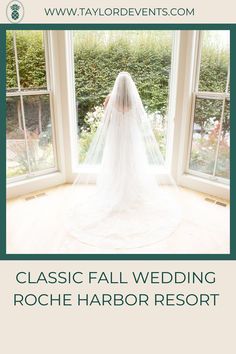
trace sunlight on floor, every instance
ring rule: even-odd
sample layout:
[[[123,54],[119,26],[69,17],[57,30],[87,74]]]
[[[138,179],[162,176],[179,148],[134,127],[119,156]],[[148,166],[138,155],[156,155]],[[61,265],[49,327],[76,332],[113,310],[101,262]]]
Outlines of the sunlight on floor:
[[[64,185],[44,191],[41,191],[35,194],[10,200],[7,204],[7,253],[51,253],[97,254],[106,253],[159,254],[210,254],[230,253],[229,210],[229,205],[224,206],[215,204],[210,201],[204,200],[209,196],[182,188],[180,191],[183,204],[183,219],[173,234],[167,239],[158,242],[150,246],[130,249],[102,249],[85,244],[73,239],[72,247],[67,247],[68,240],[72,240],[65,227],[65,211],[68,197],[69,185]],[[95,187],[82,187],[81,192],[86,196],[87,190]]]

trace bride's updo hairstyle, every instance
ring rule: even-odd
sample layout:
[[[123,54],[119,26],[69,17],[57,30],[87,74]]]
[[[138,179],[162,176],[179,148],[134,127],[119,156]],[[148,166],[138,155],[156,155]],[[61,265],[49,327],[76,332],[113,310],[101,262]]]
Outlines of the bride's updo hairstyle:
[[[120,112],[127,112],[131,110],[132,108],[132,103],[131,94],[132,90],[131,89],[132,79],[129,73],[127,72],[120,72],[117,77],[114,86],[111,96],[112,100],[112,103],[116,109]]]

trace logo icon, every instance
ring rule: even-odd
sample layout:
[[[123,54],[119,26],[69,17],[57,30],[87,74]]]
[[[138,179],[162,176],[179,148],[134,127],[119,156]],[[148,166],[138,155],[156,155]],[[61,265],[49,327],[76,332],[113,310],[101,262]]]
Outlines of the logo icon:
[[[8,20],[13,23],[18,23],[23,19],[24,15],[24,8],[21,2],[16,0],[15,0],[8,3],[6,12]]]

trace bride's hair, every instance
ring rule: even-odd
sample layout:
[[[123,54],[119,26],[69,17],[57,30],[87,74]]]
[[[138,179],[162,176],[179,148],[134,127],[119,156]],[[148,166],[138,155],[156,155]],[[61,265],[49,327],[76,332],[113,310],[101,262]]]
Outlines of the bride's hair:
[[[130,81],[132,80],[130,74],[127,72],[120,72],[117,77],[114,86],[112,93],[112,100],[115,107],[118,111],[123,112],[127,112],[131,110],[132,108],[131,92]]]

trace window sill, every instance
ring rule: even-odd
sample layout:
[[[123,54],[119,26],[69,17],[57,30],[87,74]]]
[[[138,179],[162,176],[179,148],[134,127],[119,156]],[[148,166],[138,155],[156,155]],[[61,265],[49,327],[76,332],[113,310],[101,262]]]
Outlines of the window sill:
[[[18,197],[44,189],[52,187],[61,184],[65,183],[65,179],[63,174],[60,172],[55,172],[45,175],[43,175],[32,178],[14,182],[7,184],[7,199],[10,199]]]
[[[185,173],[178,178],[178,184],[181,186],[200,192],[222,199],[229,201],[230,199],[230,186],[226,184],[218,183],[220,182],[205,179],[201,177],[188,174]]]

